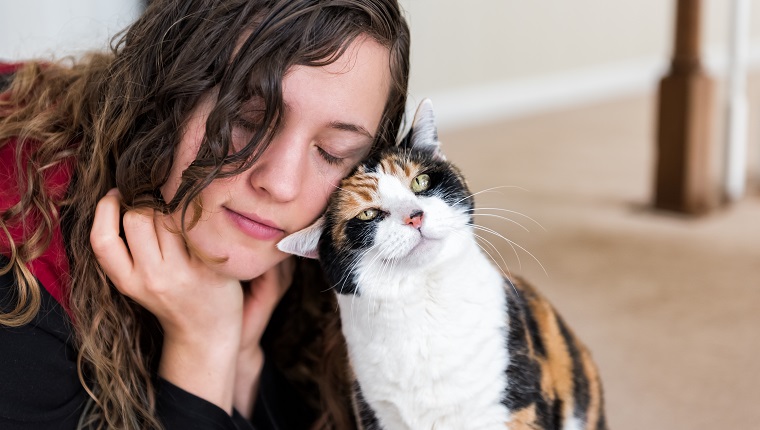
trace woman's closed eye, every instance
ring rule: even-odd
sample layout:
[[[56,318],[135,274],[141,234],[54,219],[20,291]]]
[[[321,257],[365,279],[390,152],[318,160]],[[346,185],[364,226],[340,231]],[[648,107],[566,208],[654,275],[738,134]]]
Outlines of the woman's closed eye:
[[[243,131],[251,133],[255,132],[259,125],[255,121],[242,117],[237,117],[233,122],[233,127],[242,129]]]
[[[263,113],[256,111],[247,111],[236,116],[231,122],[233,146],[232,150],[239,151],[248,144],[255,134],[262,126]]]
[[[231,122],[233,139],[234,145],[236,150],[240,150],[244,146],[248,144],[255,132],[261,128],[265,113],[264,110],[263,101],[259,98],[255,97],[243,104],[240,109]]]
[[[342,168],[351,167],[356,163],[360,162],[368,153],[373,142],[367,140],[329,139],[317,139],[314,143],[320,156],[328,165]]]
[[[318,149],[319,155],[328,165],[343,168],[348,168],[361,161],[370,151],[373,144],[373,140],[372,136],[365,132],[360,132],[356,130],[359,127],[339,122],[335,122],[323,129],[315,136],[314,143]]]
[[[245,119],[239,117],[234,119],[231,123],[232,130],[231,135],[232,140],[230,149],[231,153],[238,152],[242,150],[248,145],[258,127],[257,124]]]
[[[320,155],[328,164],[338,166],[342,165],[346,158],[334,155],[329,152],[320,146],[316,146]]]

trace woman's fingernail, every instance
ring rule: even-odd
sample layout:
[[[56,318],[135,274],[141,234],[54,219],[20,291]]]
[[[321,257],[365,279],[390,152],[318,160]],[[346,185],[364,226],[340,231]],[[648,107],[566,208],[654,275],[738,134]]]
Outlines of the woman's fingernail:
[[[119,192],[118,188],[111,188],[106,194],[106,195],[111,196],[120,196],[120,192]]]

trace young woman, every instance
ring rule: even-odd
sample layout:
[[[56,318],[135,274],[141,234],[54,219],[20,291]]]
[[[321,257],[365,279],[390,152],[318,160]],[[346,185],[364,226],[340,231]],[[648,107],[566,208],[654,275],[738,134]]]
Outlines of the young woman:
[[[158,0],[122,35],[109,54],[94,54],[72,65],[33,62],[0,67],[0,357],[0,428],[350,428],[354,426],[344,368],[345,358],[333,304],[316,266],[289,258],[275,248],[276,241],[316,220],[336,183],[377,146],[393,144],[403,116],[408,77],[409,32],[396,0]]]

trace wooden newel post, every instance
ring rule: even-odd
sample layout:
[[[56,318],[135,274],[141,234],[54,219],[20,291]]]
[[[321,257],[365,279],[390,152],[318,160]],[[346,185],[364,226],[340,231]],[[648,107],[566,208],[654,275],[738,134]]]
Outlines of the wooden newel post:
[[[710,172],[710,144],[713,133],[715,109],[715,84],[703,69],[700,59],[700,24],[701,0],[677,0],[677,10],[674,54],[669,72],[660,82],[657,133],[657,160],[654,204],[656,208],[691,214],[702,214],[714,207],[716,190]]]

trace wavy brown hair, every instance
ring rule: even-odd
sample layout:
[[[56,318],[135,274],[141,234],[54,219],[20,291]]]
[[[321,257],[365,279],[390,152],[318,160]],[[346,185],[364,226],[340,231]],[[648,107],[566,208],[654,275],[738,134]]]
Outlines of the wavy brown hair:
[[[153,0],[141,17],[114,40],[110,53],[93,54],[76,61],[49,63],[29,62],[16,73],[8,91],[0,98],[0,146],[17,137],[17,168],[20,173],[20,202],[1,214],[0,227],[8,241],[9,262],[0,272],[14,271],[17,281],[16,308],[0,316],[0,324],[16,326],[28,323],[38,311],[41,292],[27,265],[44,251],[57,224],[62,227],[71,269],[71,286],[67,299],[77,335],[80,378],[94,401],[85,418],[94,427],[141,429],[162,427],[155,416],[155,377],[162,339],[156,318],[116,290],[96,262],[88,240],[96,203],[111,188],[118,186],[127,208],[148,207],[164,212],[197,211],[197,195],[215,179],[235,175],[250,167],[266,148],[279,127],[283,110],[282,77],[294,65],[319,66],[335,61],[358,36],[368,36],[389,49],[392,82],[376,141],[376,147],[394,142],[403,118],[409,72],[409,31],[396,0]],[[331,294],[318,294],[326,289],[318,268],[309,262],[300,262],[293,286],[277,309],[288,316],[268,329],[266,345],[274,362],[321,415],[314,427],[353,428],[345,370],[345,352]],[[184,122],[202,95],[218,89],[217,103],[207,119],[206,133],[195,161],[184,172],[175,198],[165,203],[157,190],[167,181]],[[264,124],[241,151],[230,153],[231,123],[239,116],[242,104],[256,95],[265,101]],[[60,163],[74,163],[74,173],[67,194],[56,200],[44,185],[46,170]],[[41,220],[20,242],[10,239],[9,227],[29,219]],[[28,161],[20,157],[25,147],[32,148]]]

